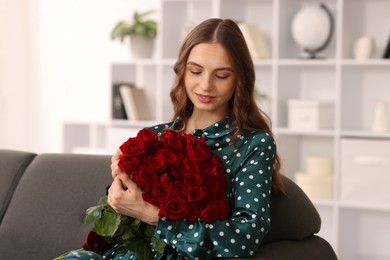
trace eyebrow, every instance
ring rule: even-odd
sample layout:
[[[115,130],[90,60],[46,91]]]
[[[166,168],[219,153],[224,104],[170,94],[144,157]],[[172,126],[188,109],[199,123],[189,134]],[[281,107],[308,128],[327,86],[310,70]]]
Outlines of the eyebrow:
[[[227,66],[225,67],[221,67],[214,69],[218,71],[223,70],[227,70],[233,72],[233,69],[231,67]],[[186,63],[188,64],[186,65],[192,65],[200,67],[204,68],[202,67],[204,66],[200,66],[202,65],[195,63],[197,62],[190,61]]]

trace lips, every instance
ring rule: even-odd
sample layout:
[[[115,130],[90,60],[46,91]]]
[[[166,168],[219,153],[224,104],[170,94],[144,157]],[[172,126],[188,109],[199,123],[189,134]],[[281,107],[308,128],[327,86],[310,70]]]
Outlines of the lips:
[[[201,103],[208,103],[212,102],[215,97],[207,95],[196,94],[196,96]]]

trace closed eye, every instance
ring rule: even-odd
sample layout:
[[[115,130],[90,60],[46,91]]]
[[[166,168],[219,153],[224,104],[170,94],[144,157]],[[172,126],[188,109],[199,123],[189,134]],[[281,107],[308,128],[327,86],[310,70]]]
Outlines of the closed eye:
[[[228,75],[220,75],[216,74],[216,77],[219,79],[226,79],[230,76]]]
[[[201,71],[200,71],[190,70],[191,74],[195,75],[199,75],[203,72]]]

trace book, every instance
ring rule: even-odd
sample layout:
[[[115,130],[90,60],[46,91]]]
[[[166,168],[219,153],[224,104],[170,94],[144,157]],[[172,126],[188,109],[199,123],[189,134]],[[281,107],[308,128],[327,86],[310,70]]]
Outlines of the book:
[[[383,54],[383,58],[385,59],[389,59],[390,57],[390,36],[387,44],[387,45]]]
[[[132,86],[126,85],[119,85],[119,91],[122,98],[127,117],[130,120],[151,120],[151,115],[148,104],[146,96],[144,89]]]
[[[119,88],[122,85],[126,85],[133,86],[133,84],[129,83],[113,83],[112,86],[112,94],[111,99],[112,97],[111,104],[111,118],[114,119],[120,119],[124,120],[128,119],[125,109],[123,101],[120,93]]]
[[[268,59],[271,57],[269,49],[260,29],[256,25],[247,23],[238,23],[239,27],[244,37],[251,55],[253,59]]]

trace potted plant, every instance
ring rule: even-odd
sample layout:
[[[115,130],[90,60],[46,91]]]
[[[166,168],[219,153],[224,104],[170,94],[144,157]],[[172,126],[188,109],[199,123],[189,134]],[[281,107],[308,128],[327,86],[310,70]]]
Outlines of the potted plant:
[[[112,40],[119,39],[123,43],[126,37],[129,37],[130,41],[130,46],[133,59],[134,58],[148,58],[152,57],[154,48],[154,41],[156,37],[157,33],[157,23],[153,20],[146,18],[154,11],[149,11],[142,13],[136,11],[133,16],[133,20],[130,22],[123,20],[119,21],[112,31],[111,36]]]

